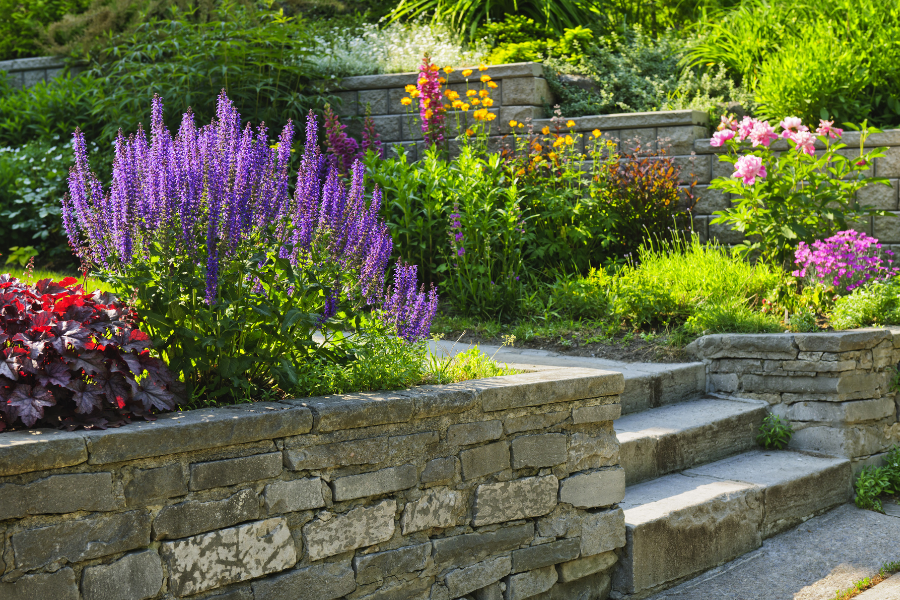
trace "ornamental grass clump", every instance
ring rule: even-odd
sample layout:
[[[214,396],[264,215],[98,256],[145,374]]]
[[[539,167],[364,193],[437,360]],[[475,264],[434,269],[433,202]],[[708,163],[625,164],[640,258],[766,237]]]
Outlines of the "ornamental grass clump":
[[[807,278],[811,283],[832,286],[838,294],[846,294],[872,280],[884,280],[894,276],[900,269],[894,265],[894,252],[883,248],[879,241],[863,233],[852,230],[845,230],[823,240],[815,240],[811,247],[802,241],[795,253],[795,262],[800,268],[792,272],[794,276]]]
[[[315,116],[308,115],[306,144],[292,196],[288,188],[293,127],[289,121],[272,147],[265,126],[243,126],[235,107],[222,93],[213,122],[198,129],[190,112],[185,114],[175,137],[163,125],[163,100],[154,97],[149,141],[140,127],[135,135],[117,138],[111,186],[105,190],[90,169],[83,134],[75,132],[76,162],[69,179],[70,193],[63,202],[64,225],[77,256],[95,267],[122,297],[130,298],[163,358],[180,377],[194,401],[255,399],[277,385],[284,393],[303,394],[321,364],[349,366],[386,334],[401,336],[411,346],[427,337],[437,304],[436,293],[418,288],[416,266],[396,264],[393,284],[386,289],[386,274],[393,241],[378,214],[382,195],[376,187],[367,201],[364,186],[364,167],[357,161],[351,167],[349,190],[340,174],[337,159],[323,154],[317,144]]]
[[[86,293],[73,277],[57,282],[47,279],[28,285],[8,275],[0,275],[0,426],[0,430],[41,425],[72,429],[79,427],[100,428],[120,425],[135,417],[150,419],[156,411],[172,410],[181,387],[162,361],[149,355],[150,337],[135,327],[133,312],[109,293]]]

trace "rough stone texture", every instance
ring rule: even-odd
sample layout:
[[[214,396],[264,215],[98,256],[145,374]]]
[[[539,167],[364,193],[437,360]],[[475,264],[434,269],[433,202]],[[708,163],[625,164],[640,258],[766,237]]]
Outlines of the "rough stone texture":
[[[347,560],[339,562],[320,564],[298,569],[276,576],[257,581],[252,584],[253,594],[256,599],[275,600],[334,600],[353,592],[357,587],[353,570]]]
[[[398,504],[393,500],[386,500],[368,508],[356,508],[342,515],[327,514],[329,518],[323,521],[322,516],[302,527],[303,535],[310,560],[316,560],[358,548],[374,545],[391,538],[395,530],[394,518]]]
[[[533,597],[550,589],[556,582],[558,578],[557,570],[552,566],[524,573],[513,575],[509,578],[507,585],[506,600],[522,600]]]
[[[155,500],[163,500],[173,497],[188,494],[188,489],[183,474],[181,464],[171,464],[155,468],[147,469],[134,469],[132,479],[125,487],[125,495],[127,504],[131,506],[148,504]]]
[[[503,433],[503,425],[501,421],[497,420],[486,421],[448,426],[447,435],[448,444],[460,446],[469,445],[499,439]]]
[[[604,553],[580,558],[563,563],[558,566],[559,576],[559,581],[564,582],[574,581],[594,574],[605,570],[614,565],[617,561],[617,557],[614,551],[610,551]]]
[[[192,464],[190,478],[190,490],[202,490],[217,487],[223,487],[251,481],[271,478],[280,474],[282,467],[282,455],[280,452],[255,455],[239,458]]]
[[[549,467],[567,462],[567,436],[563,434],[543,434],[541,435],[522,436],[513,440],[511,445],[512,465],[514,469],[533,467]]]
[[[534,525],[529,523],[508,527],[504,527],[492,532],[478,532],[433,540],[434,554],[434,559],[439,568],[457,564],[466,564],[480,560],[490,555],[512,550],[528,544],[534,539]]]
[[[264,494],[266,510],[270,515],[274,514],[319,508],[325,505],[322,490],[322,483],[320,478],[309,478],[289,481],[276,481],[266,486]]]
[[[851,401],[839,403],[823,402],[801,402],[792,404],[788,410],[788,417],[793,421],[807,421],[831,423],[845,423],[852,424],[879,420],[895,415],[897,409],[893,398],[889,397],[858,401]]]
[[[153,525],[153,540],[182,538],[205,532],[228,527],[244,521],[254,520],[259,517],[259,504],[257,494],[252,490],[241,490],[240,492],[221,500],[205,502],[189,501],[164,507],[155,518]]]
[[[473,526],[478,526],[531,517],[540,516],[549,512],[557,504],[558,478],[552,476],[532,477],[514,481],[479,485],[476,490]]]
[[[167,565],[169,590],[179,596],[193,594],[225,585],[281,571],[293,566],[297,560],[296,550],[286,521],[282,518],[273,518],[161,544],[160,551]]]
[[[448,481],[454,478],[457,472],[457,466],[459,463],[459,459],[455,457],[447,457],[434,459],[428,462],[420,477],[421,483],[433,483],[437,482]]]
[[[464,519],[466,507],[466,497],[463,492],[440,488],[432,491],[416,501],[410,502],[405,506],[401,520],[402,531],[404,535],[414,532],[434,528],[445,528],[458,525]]]
[[[579,556],[581,545],[580,539],[574,538],[537,545],[514,551],[512,555],[512,572],[516,573],[532,570],[573,560]]]
[[[504,377],[482,380],[478,380],[486,387],[480,390],[483,410],[490,412],[514,408],[543,405],[583,398],[590,398],[620,394],[624,388],[624,377],[619,373],[613,373],[584,369],[567,369],[569,376],[563,386],[558,380],[558,374],[554,371],[548,371],[518,375],[516,380],[522,383],[504,385]]]
[[[67,521],[54,525],[21,531],[12,536],[11,541],[15,556],[15,563],[18,568],[32,569],[63,559],[71,563],[88,560],[147,546],[150,542],[150,515],[144,511],[132,511],[124,513]]]
[[[503,578],[511,571],[511,560],[509,556],[502,556],[477,563],[471,566],[451,571],[443,578],[452,598],[456,598],[487,586]]]
[[[481,477],[510,468],[509,442],[502,441],[460,452],[463,479],[471,479]]]
[[[574,408],[572,412],[573,424],[591,423],[617,420],[621,415],[621,404],[607,404],[594,406]]]
[[[569,503],[578,508],[594,508],[612,505],[622,500],[625,494],[625,473],[623,469],[609,470],[578,474],[562,480],[560,484],[559,502]]]
[[[79,464],[88,460],[88,454],[83,435],[76,433],[40,429],[24,431],[6,432],[0,438],[0,477],[41,470],[60,468]]]
[[[433,586],[433,577],[423,577],[412,579],[412,580],[386,584],[373,593],[360,597],[360,600],[428,600],[432,597],[430,593]]]
[[[534,600],[605,600],[610,597],[611,581],[609,574],[604,572],[595,574],[582,579],[564,583],[560,581],[552,588],[543,594],[534,597]]]
[[[625,514],[621,508],[585,515],[581,520],[581,555],[585,557],[603,553],[624,547],[626,543]]]
[[[381,495],[414,487],[417,481],[417,470],[415,466],[410,464],[368,473],[340,478],[332,483],[333,494],[334,500],[339,501],[349,500],[371,496]]]
[[[566,420],[569,416],[568,412],[556,412],[544,413],[504,419],[504,429],[507,435],[521,432],[537,430],[545,430]]]
[[[82,511],[111,511],[119,506],[113,486],[112,473],[89,473],[53,476],[22,485],[10,484],[0,484],[0,520],[19,518],[26,515],[55,514]]]
[[[64,568],[54,573],[46,573],[26,575],[11,583],[0,583],[0,599],[9,600],[79,600],[79,594],[74,571],[70,568]]]
[[[413,546],[408,546],[388,551],[361,556],[354,559],[354,569],[356,573],[356,581],[362,585],[377,582],[392,576],[423,570],[426,566],[431,555],[431,541]]]
[[[153,549],[129,555],[107,565],[99,565],[86,568],[82,575],[81,589],[84,600],[145,600],[156,596],[163,584],[163,571],[159,555]]]

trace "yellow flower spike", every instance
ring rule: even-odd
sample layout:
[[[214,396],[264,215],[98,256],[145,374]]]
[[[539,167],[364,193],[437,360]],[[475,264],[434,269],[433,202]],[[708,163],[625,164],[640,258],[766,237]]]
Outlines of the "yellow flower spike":
[[[509,125],[511,128],[516,127],[517,123],[517,121],[515,120],[510,120],[509,123]]]
[[[415,85],[409,84],[410,85],[406,85],[405,88],[404,88],[407,93],[411,93],[417,89]]]
[[[470,97],[477,95],[477,94],[476,90],[471,89],[466,91],[466,95]]]
[[[412,101],[412,99],[408,97],[405,97],[401,99],[401,103],[402,105],[407,106],[411,105]]]
[[[541,133],[545,135],[548,135],[550,132],[550,130],[548,126],[546,126],[542,128]]]
[[[488,96],[489,96],[490,92],[487,90],[483,89],[478,92],[478,93],[480,97],[484,98]]]
[[[498,84],[492,81],[489,81],[487,84],[489,88],[496,89],[498,86]]]
[[[490,98],[484,98],[484,100],[482,102],[483,105],[489,107],[491,107],[493,105],[494,101]]]
[[[597,138],[601,136],[601,132],[599,129],[595,129],[592,133],[595,138]]]
[[[484,64],[482,62],[479,66],[479,71],[483,71],[487,70],[488,67]]]
[[[482,83],[487,83],[491,81],[491,80],[490,76],[486,75],[482,75],[480,79]]]
[[[471,75],[473,71],[471,69],[467,69],[463,71],[462,72],[463,77],[467,77]]]
[[[566,124],[567,127],[575,127],[575,122],[571,120],[569,120]]]
[[[443,71],[447,74],[449,74],[453,72],[454,70],[455,69],[451,66],[445,66],[443,69]]]

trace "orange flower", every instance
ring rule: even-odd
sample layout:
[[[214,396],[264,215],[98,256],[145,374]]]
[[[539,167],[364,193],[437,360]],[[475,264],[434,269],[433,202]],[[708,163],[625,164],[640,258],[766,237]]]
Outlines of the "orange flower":
[[[421,94],[419,90],[416,89],[410,92],[410,96],[413,98],[418,98]]]
[[[574,142],[573,138],[569,135],[568,134],[565,138],[565,143],[570,146],[574,144]]]
[[[479,67],[479,71],[483,71],[487,70],[488,67],[484,64],[482,62]]]
[[[497,115],[493,113],[488,113],[486,117],[486,120],[491,121],[495,120],[497,117]]]
[[[441,76],[438,80],[440,84],[446,84],[447,81],[446,78],[442,77]]]
[[[517,123],[517,121],[515,120],[510,120],[509,122],[509,126],[512,128],[516,127]]]
[[[446,74],[449,74],[453,72],[454,70],[455,69],[451,66],[445,66],[443,69]]]
[[[466,91],[466,95],[470,97],[474,96],[478,95],[477,94],[476,90],[472,89]]]
[[[489,96],[490,92],[487,90],[483,89],[478,92],[478,94],[483,98]]]
[[[487,83],[491,81],[491,80],[490,76],[486,75],[482,75],[480,79],[482,83]]]
[[[575,127],[575,122],[571,120],[569,120],[566,124],[567,127],[572,128],[570,127]]]
[[[458,100],[454,100],[452,104],[452,107],[456,109],[459,109],[462,105],[463,104],[462,102]]]
[[[482,102],[483,105],[487,107],[491,107],[493,105],[494,101],[490,98],[484,98]]]
[[[541,144],[535,143],[532,146],[533,151],[538,153],[542,151],[542,147]]]
[[[542,128],[541,133],[545,135],[548,135],[550,132],[550,130],[548,126],[546,126]]]
[[[472,105],[476,105],[480,104],[480,100],[478,98],[474,98],[470,101]]]
[[[490,113],[486,109],[482,108],[475,111],[474,111],[473,115],[476,120],[485,120]]]
[[[423,106],[426,108],[428,108],[430,104],[431,100],[428,98],[427,98],[423,100]]]
[[[431,109],[427,109],[425,113],[425,118],[426,120],[430,120],[431,119],[433,115],[433,111]]]
[[[467,69],[463,71],[462,74],[465,77],[467,77],[472,74],[472,70],[471,69]]]
[[[489,81],[487,84],[489,88],[496,89],[498,86],[498,84],[492,81]]]
[[[430,67],[430,70],[433,71],[438,71],[438,66],[434,64],[433,63]]]
[[[465,112],[469,110],[470,106],[468,103],[462,103],[460,109]]]
[[[444,110],[449,110],[451,107],[451,105],[449,104],[444,104],[443,106]]]
[[[471,128],[467,128],[465,132],[467,136],[471,136],[475,133]]]
[[[445,94],[450,100],[458,100],[460,95],[456,92],[451,90],[447,90],[446,89]]]
[[[412,99],[408,97],[404,97],[400,101],[402,105],[407,106],[411,105],[412,101]]]
[[[406,85],[405,88],[404,88],[407,93],[411,93],[417,89],[415,85],[409,84],[411,85]]]
[[[592,133],[595,138],[597,138],[601,136],[601,132],[599,129],[595,129]]]
[[[425,85],[423,84],[427,83],[427,79],[423,77],[421,78],[419,78],[417,82],[419,86],[420,85]]]
[[[553,147],[558,147],[564,144],[566,140],[562,137],[558,137],[553,143]]]

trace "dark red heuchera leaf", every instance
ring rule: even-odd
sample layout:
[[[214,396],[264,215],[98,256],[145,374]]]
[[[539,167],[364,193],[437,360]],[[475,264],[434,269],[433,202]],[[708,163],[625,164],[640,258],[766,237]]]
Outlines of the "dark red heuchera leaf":
[[[45,279],[31,287],[7,275],[0,275],[0,430],[38,425],[68,429],[118,427],[135,418],[153,419],[155,411],[172,410],[183,387],[160,360],[149,355],[150,337],[134,327],[135,313],[109,293],[86,293],[73,277],[57,282]]]

